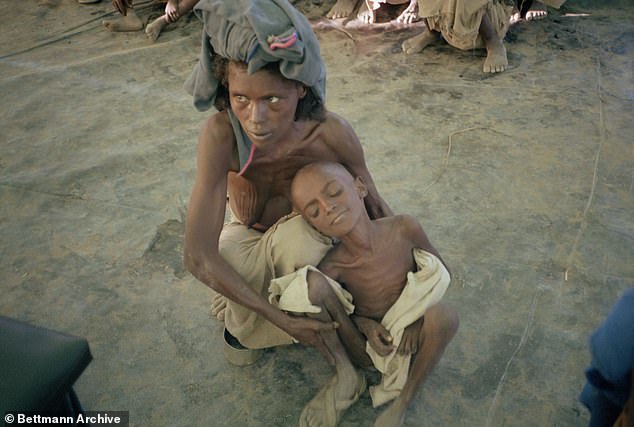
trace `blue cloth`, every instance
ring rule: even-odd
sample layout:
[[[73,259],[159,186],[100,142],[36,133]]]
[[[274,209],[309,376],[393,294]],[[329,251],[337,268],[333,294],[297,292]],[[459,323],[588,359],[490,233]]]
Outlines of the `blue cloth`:
[[[613,307],[606,319],[593,333],[589,340],[590,351],[592,356],[591,364],[586,371],[587,382],[580,396],[580,401],[586,405],[591,413],[590,427],[611,426],[619,415],[628,399],[631,386],[631,372],[634,367],[634,287],[625,292]]]

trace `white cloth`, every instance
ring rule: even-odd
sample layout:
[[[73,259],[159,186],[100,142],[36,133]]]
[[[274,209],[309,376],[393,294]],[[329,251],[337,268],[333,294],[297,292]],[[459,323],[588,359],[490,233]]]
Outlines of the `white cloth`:
[[[407,276],[407,283],[398,299],[385,315],[381,322],[384,327],[389,331],[393,339],[393,345],[398,348],[405,328],[423,316],[427,308],[439,302],[444,294],[450,282],[450,276],[446,268],[436,256],[421,249],[414,249],[414,257],[418,268],[417,272],[409,272]],[[395,398],[399,395],[407,380],[411,356],[398,355],[395,349],[389,356],[382,357],[367,344],[366,350],[372,360],[375,367],[383,374],[381,381],[378,385],[369,387],[373,405],[377,407]]]
[[[406,285],[395,303],[387,312],[381,322],[391,334],[395,348],[400,344],[404,329],[423,316],[427,308],[439,302],[450,283],[450,276],[446,268],[436,256],[421,249],[414,249],[413,254],[417,267],[417,272],[408,272]],[[307,275],[309,271],[320,272],[316,267],[306,266],[294,272],[272,280],[269,287],[269,301],[282,310],[299,313],[321,313],[320,307],[313,305],[308,296]],[[398,355],[395,351],[384,357],[378,355],[368,343],[365,348],[375,367],[383,374],[380,384],[370,387],[373,406],[377,407],[397,397],[407,381],[411,356]],[[353,297],[338,283],[322,273],[349,315],[354,311]]]
[[[289,274],[272,280],[269,287],[269,302],[282,310],[298,313],[321,313],[321,308],[312,304],[309,298],[308,293],[307,277],[308,271],[313,271],[323,275],[335,293],[342,304],[347,314],[351,314],[354,310],[353,299],[350,293],[341,287],[339,283],[333,280],[322,273],[315,267],[309,265]]]

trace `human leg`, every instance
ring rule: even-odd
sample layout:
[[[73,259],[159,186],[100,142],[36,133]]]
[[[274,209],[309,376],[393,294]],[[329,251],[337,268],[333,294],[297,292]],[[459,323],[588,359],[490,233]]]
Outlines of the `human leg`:
[[[263,233],[238,223],[225,224],[219,240],[220,254],[256,293],[268,298],[271,280],[289,274],[306,265],[317,265],[332,245],[331,240],[320,234],[306,223],[300,215],[284,217]],[[226,327],[246,348],[263,348],[292,343],[293,339],[285,332],[254,312],[223,297],[213,297],[212,313],[215,305],[223,305],[216,299],[225,300],[224,321]]]
[[[405,412],[420,386],[428,376],[440,359],[445,349],[457,331],[459,323],[458,315],[454,309],[439,302],[425,312],[423,323],[419,330],[419,349],[413,356],[407,381],[399,396],[380,414],[375,423],[375,427],[402,426]]]
[[[103,20],[102,25],[108,30],[114,32],[125,32],[138,31],[143,28],[143,21],[141,20],[133,9],[130,9],[125,16],[120,16],[116,18]]]
[[[495,29],[493,25],[488,12],[482,16],[479,32],[485,45],[487,52],[487,56],[484,63],[483,70],[486,73],[496,73],[504,71],[508,66],[508,62],[505,48],[502,40]]]
[[[327,18],[333,19],[346,18],[351,15],[353,11],[357,4],[361,0],[337,0],[337,1],[327,14]]]
[[[324,322],[331,322],[336,321],[339,325],[339,329],[321,333],[322,339],[334,359],[335,375],[329,384],[306,406],[301,415],[300,422],[300,427],[330,426],[334,427],[344,411],[356,401],[365,389],[365,378],[357,370],[349,357],[347,348],[341,341],[352,340],[355,347],[365,346],[363,338],[353,325],[338,299],[321,273],[310,271],[307,276],[309,297],[311,304],[321,307],[321,312],[309,316]]]
[[[404,41],[402,45],[402,50],[407,54],[411,54],[420,52],[426,47],[435,41],[438,40],[440,33],[429,29],[428,25],[426,20],[424,19],[426,27],[424,31],[420,34]]]
[[[162,31],[169,23],[168,19],[167,14],[165,14],[146,25],[145,33],[147,37],[152,41],[156,41]]]

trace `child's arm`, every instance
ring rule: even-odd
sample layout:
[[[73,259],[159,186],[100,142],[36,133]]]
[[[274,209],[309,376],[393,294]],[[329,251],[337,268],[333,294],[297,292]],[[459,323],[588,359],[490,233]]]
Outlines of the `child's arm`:
[[[373,319],[361,316],[353,315],[350,317],[358,329],[366,338],[371,347],[381,356],[388,356],[394,349],[392,342],[393,340],[391,335],[387,329],[379,322]]]

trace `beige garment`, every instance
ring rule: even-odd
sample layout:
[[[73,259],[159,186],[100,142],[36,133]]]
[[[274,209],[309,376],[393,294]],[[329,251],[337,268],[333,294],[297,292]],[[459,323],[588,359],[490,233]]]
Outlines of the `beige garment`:
[[[423,316],[427,309],[440,301],[450,282],[450,276],[444,265],[436,256],[421,249],[414,249],[414,257],[418,268],[417,272],[409,272],[407,276],[407,283],[397,300],[384,316],[381,323],[390,333],[393,339],[393,345],[398,348],[405,328]],[[372,360],[375,367],[383,374],[381,381],[378,385],[369,387],[373,405],[377,407],[397,397],[406,383],[408,377],[411,355],[405,356],[400,355],[395,351],[384,357],[379,355],[367,343],[366,350]]]
[[[418,0],[419,16],[426,19],[428,28],[433,31],[440,32],[447,42],[458,49],[465,50],[485,47],[483,40],[479,35],[479,28],[483,15],[488,12],[492,23],[499,37],[503,40],[509,26],[512,7],[504,5],[500,0]]]
[[[321,313],[321,308],[312,304],[308,295],[307,275],[309,271],[319,272],[318,268],[308,265],[292,273],[272,280],[269,289],[269,301],[282,310],[297,313]],[[353,299],[351,294],[346,290],[342,288],[340,284],[329,277],[322,274],[323,275],[342,304],[347,314],[350,315],[354,310]]]
[[[439,302],[448,287],[450,280],[449,273],[437,257],[421,249],[414,249],[413,255],[417,265],[417,272],[408,272],[406,285],[398,299],[385,315],[381,322],[391,334],[396,349],[399,345],[405,328],[423,316],[427,308]],[[386,357],[379,356],[368,343],[365,348],[376,368],[383,374],[381,382],[377,385],[369,388],[374,408],[398,396],[407,379],[411,356],[400,356],[394,351]],[[307,267],[272,281],[270,291],[270,301],[281,309],[301,313],[320,313],[320,308],[311,304],[308,297],[306,276],[308,270],[319,271],[313,267]],[[324,275],[349,314],[353,312],[354,307],[351,295],[336,282]]]
[[[254,291],[268,299],[269,284],[272,279],[289,274],[306,265],[317,265],[332,246],[331,239],[313,229],[300,215],[292,214],[281,219],[264,233],[259,232],[238,223],[226,224],[220,236],[219,247],[221,255],[244,279]],[[234,302],[229,299],[225,313],[225,326],[246,348],[264,348],[293,343],[292,337],[254,312]]]

